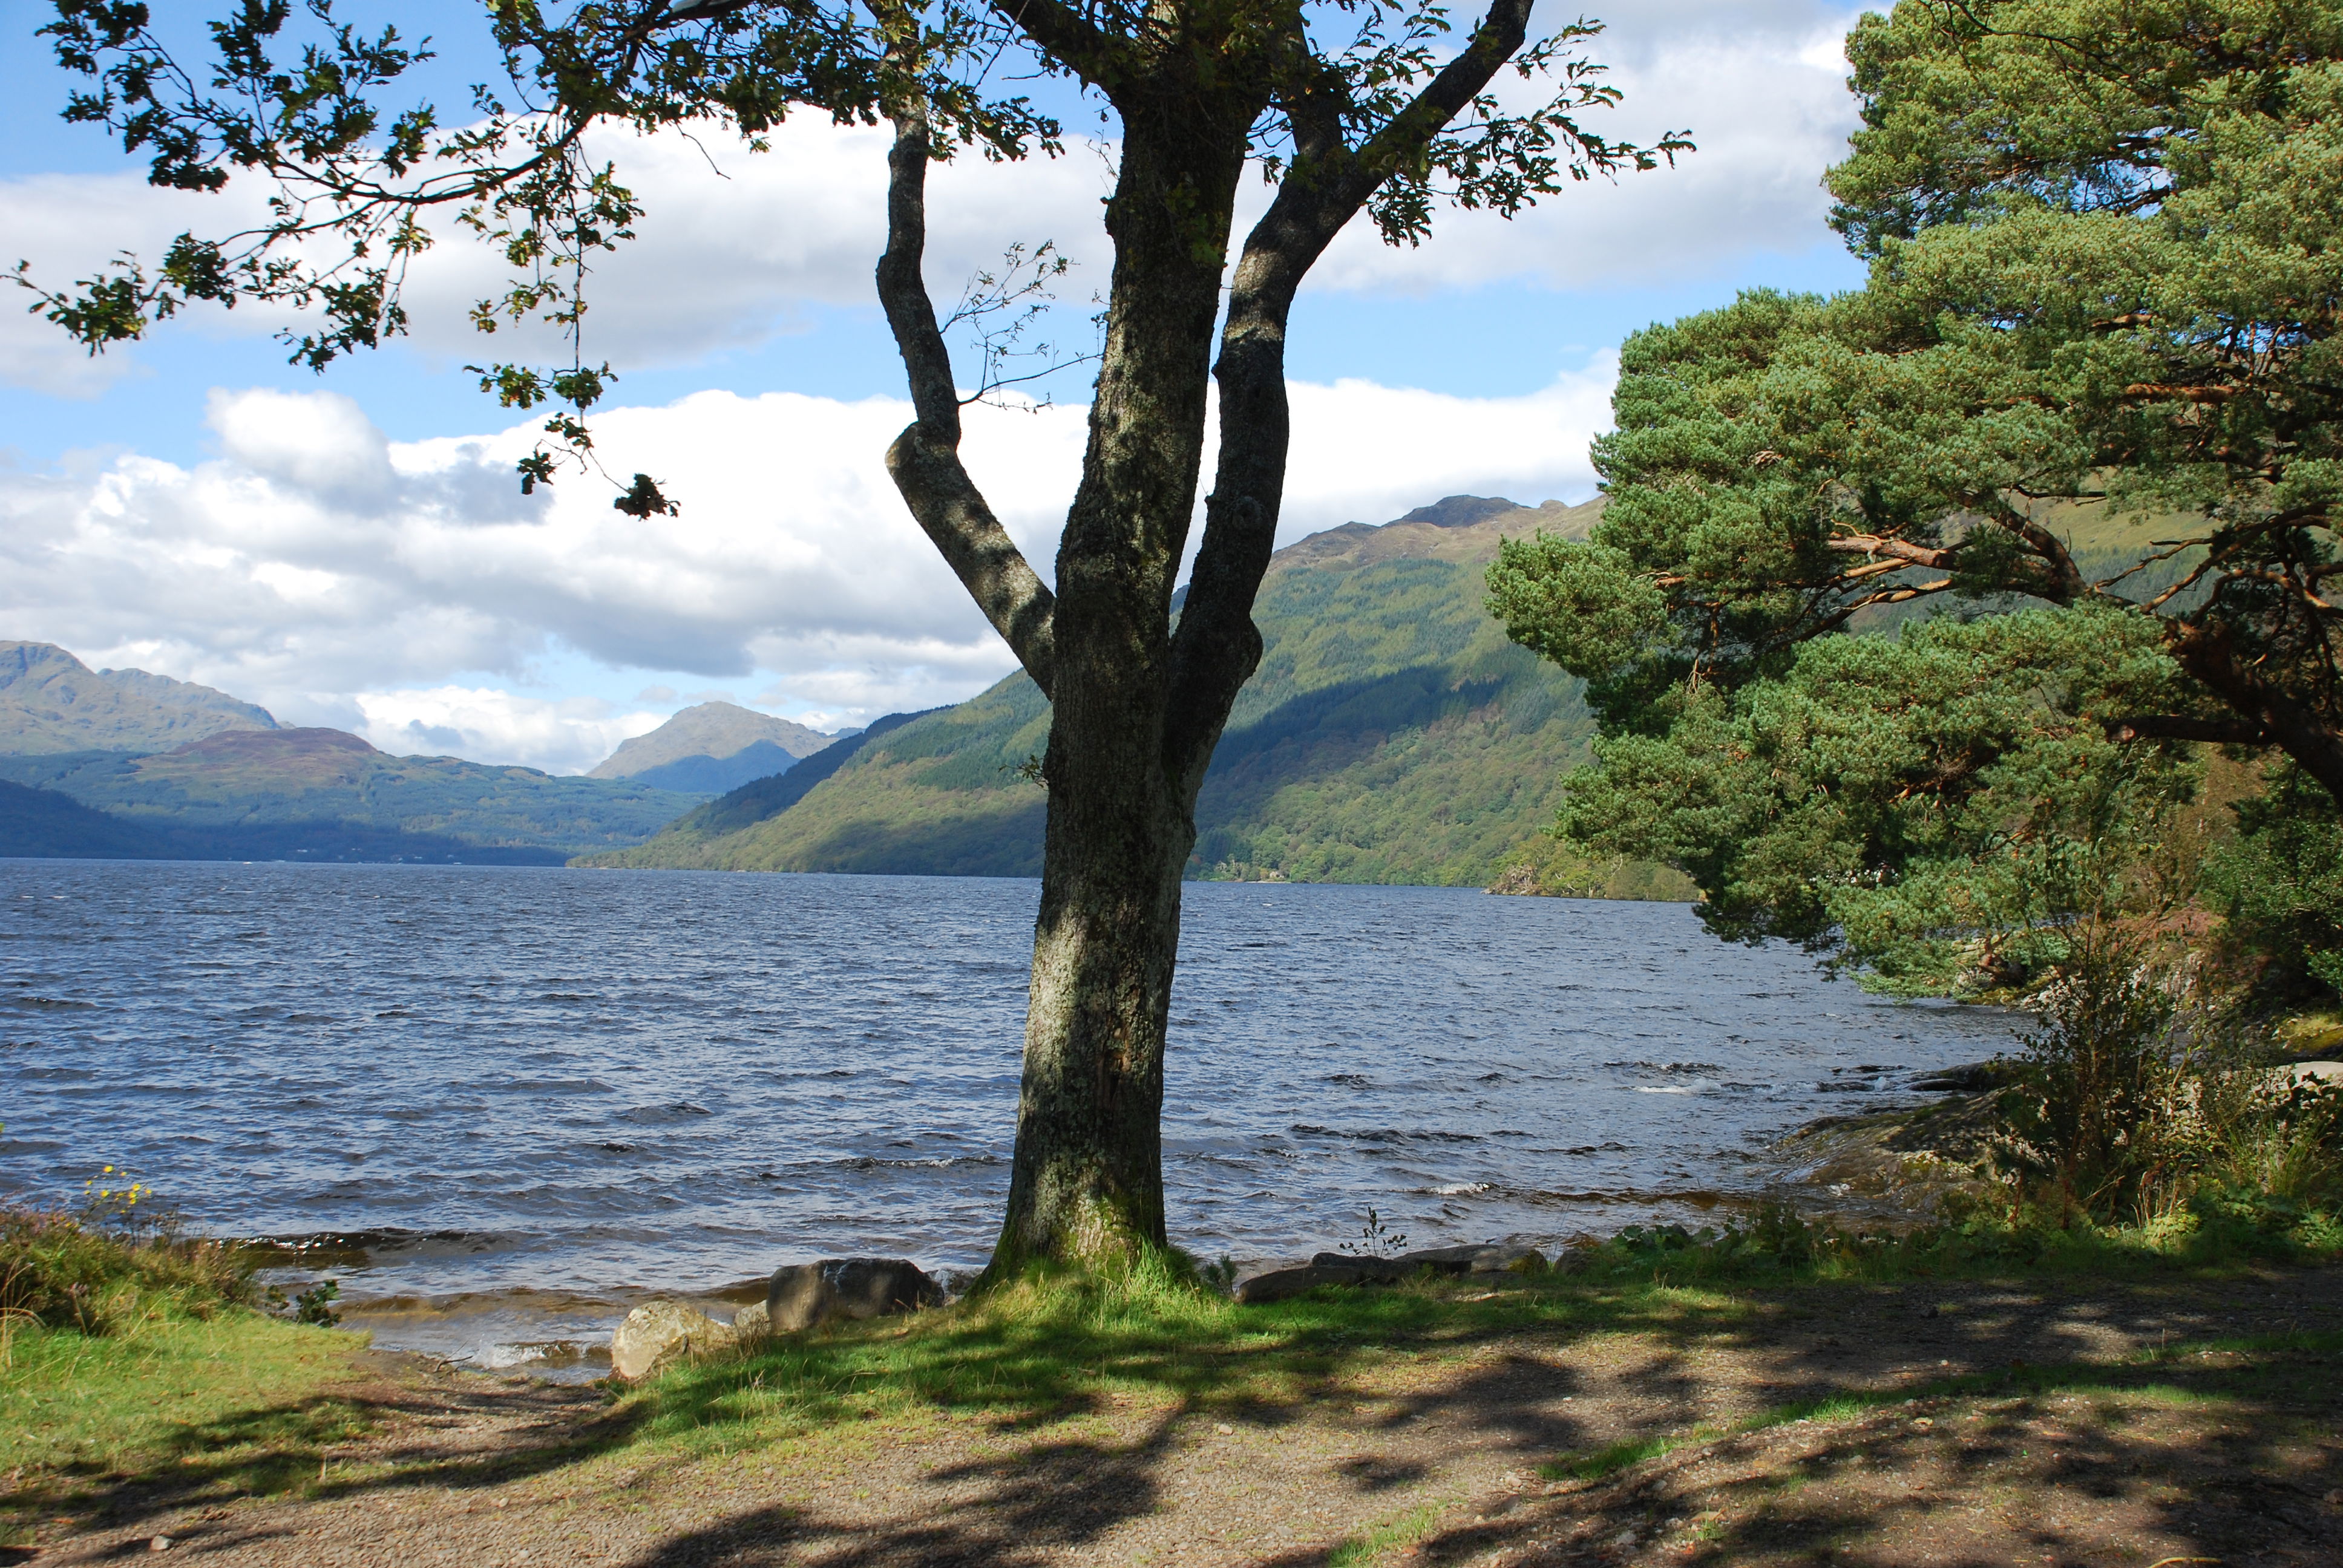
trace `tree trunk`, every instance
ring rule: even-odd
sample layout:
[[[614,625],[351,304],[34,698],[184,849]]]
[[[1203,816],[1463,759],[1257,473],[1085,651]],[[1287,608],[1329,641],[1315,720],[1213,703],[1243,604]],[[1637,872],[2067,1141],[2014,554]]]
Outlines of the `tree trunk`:
[[[2325,712],[2263,676],[2253,658],[2241,657],[2227,627],[2209,618],[2203,622],[2183,619],[2166,623],[2165,644],[2178,664],[2261,733],[2254,742],[2278,747],[2343,806],[2343,735]]]
[[[1044,770],[1050,794],[1013,1174],[1007,1212],[988,1278],[1003,1278],[1035,1262],[1111,1270],[1166,1244],[1160,1135],[1165,1032],[1179,935],[1182,878],[1194,840],[1194,785],[1166,754],[1172,597],[1195,500],[1205,434],[1212,332],[1251,107],[1234,113],[1180,115],[1131,123],[1106,222],[1118,251],[1082,481],[1070,512],[1058,558],[1052,725]]]

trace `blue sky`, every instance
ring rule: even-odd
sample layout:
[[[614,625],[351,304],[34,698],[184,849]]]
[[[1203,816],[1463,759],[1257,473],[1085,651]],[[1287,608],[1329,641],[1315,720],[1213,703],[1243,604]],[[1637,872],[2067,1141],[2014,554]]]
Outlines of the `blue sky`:
[[[876,232],[878,137],[793,125],[766,157],[715,146],[723,179],[688,148],[612,139],[607,148],[649,205],[639,240],[598,276],[587,349],[622,371],[601,437],[616,471],[642,467],[673,482],[686,512],[654,529],[610,515],[606,494],[570,480],[524,504],[508,481],[529,431],[478,393],[461,364],[485,354],[460,317],[493,271],[478,251],[449,240],[417,276],[413,338],[315,374],[288,367],[261,312],[199,313],[92,363],[35,316],[0,318],[0,498],[9,521],[0,636],[57,641],[96,665],[135,666],[222,687],[296,720],[348,727],[381,745],[578,771],[686,702],[719,695],[828,726],[969,696],[1011,666],[887,489],[877,456],[903,418],[900,370],[868,290]],[[1819,177],[1854,122],[1835,47],[1853,14],[1818,5],[1683,4],[1641,5],[1596,46],[1628,100],[1601,128],[1642,138],[1688,125],[1702,147],[1678,168],[1569,191],[1518,223],[1453,217],[1413,253],[1347,235],[1315,274],[1292,321],[1297,444],[1283,538],[1352,519],[1378,521],[1454,490],[1578,499],[1593,491],[1584,445],[1605,419],[1610,353],[1627,333],[1761,286],[1835,290],[1862,276],[1824,225]],[[224,202],[156,194],[102,134],[55,119],[66,82],[31,35],[47,7],[0,1],[0,264],[25,256],[45,280],[83,276],[119,247],[152,253],[180,226],[217,224]],[[1011,240],[1054,237],[1078,261],[1071,300],[1102,286],[1108,257],[1094,216],[1112,147],[1078,145],[1058,164],[940,174],[929,272],[939,297]],[[1081,386],[1060,384],[1049,412],[992,412],[971,422],[970,461],[1020,541],[1045,567],[1079,452]],[[434,91],[482,74],[458,45],[475,25],[463,5],[357,8],[439,32],[452,57],[426,70]]]

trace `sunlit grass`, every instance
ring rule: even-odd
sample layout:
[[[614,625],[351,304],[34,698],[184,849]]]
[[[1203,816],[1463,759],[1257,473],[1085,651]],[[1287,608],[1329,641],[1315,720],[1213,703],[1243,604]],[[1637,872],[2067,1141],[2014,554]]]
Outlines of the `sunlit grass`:
[[[102,1336],[20,1323],[10,1337],[6,1366],[0,1369],[0,1471],[15,1481],[0,1496],[0,1541],[13,1538],[98,1485],[140,1474],[166,1474],[188,1500],[282,1492],[316,1474],[324,1446],[358,1435],[367,1424],[360,1410],[326,1392],[348,1375],[355,1336],[273,1320],[247,1309],[231,1308],[200,1319],[156,1310]]]

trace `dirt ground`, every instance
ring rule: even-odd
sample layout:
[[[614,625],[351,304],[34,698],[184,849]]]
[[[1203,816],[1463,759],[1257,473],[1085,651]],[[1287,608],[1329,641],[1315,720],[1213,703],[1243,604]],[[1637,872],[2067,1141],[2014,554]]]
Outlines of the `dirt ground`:
[[[168,1554],[216,1565],[780,1564],[2343,1564],[2343,1369],[2331,1343],[2284,1339],[2343,1331],[2343,1270],[2132,1284],[2072,1280],[1815,1287],[1754,1296],[1752,1315],[1726,1329],[1581,1337],[1519,1334],[1430,1352],[1396,1347],[1302,1402],[1202,1411],[1131,1396],[1024,1426],[940,1412],[915,1424],[874,1421],[746,1451],[608,1442],[613,1412],[597,1391],[504,1382],[369,1353],[347,1390],[375,1418],[369,1436],[329,1451],[306,1495],[197,1504],[168,1480],[124,1481],[99,1494],[60,1540],[0,1559],[62,1567]],[[1673,1442],[1665,1452],[1594,1459],[1613,1444]],[[2247,1348],[2170,1354],[2171,1347],[2251,1337]],[[1750,1430],[1749,1420],[1786,1411],[1809,1415]]]

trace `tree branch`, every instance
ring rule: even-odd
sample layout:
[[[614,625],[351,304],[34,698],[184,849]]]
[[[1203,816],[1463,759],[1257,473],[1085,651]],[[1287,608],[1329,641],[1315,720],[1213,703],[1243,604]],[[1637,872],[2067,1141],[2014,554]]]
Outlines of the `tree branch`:
[[[889,157],[889,242],[877,267],[877,288],[906,369],[917,417],[898,437],[885,455],[889,472],[912,515],[1046,697],[1051,692],[1054,672],[1054,598],[994,516],[960,459],[960,405],[949,356],[921,272],[925,236],[924,181],[933,151],[925,103],[913,93],[889,106],[897,133]]]
[[[990,0],[993,14],[1023,34],[1046,56],[1062,63],[1082,78],[1108,93],[1111,99],[1126,75],[1132,53],[1130,44],[1105,32],[1073,7],[1056,0]]]
[[[1293,297],[1309,268],[1390,175],[1421,152],[1474,99],[1525,41],[1532,0],[1494,0],[1466,47],[1357,151],[1346,148],[1320,79],[1297,82],[1288,108],[1297,134],[1296,153],[1268,210],[1248,236],[1235,270],[1217,362],[1219,454],[1202,539],[1172,649],[1172,681],[1165,730],[1166,766],[1193,794],[1238,690],[1258,665],[1262,644],[1250,610],[1271,556],[1280,512],[1291,430],[1284,367],[1285,332]],[[1300,58],[1308,58],[1306,39],[1297,38]]]
[[[2102,720],[2109,739],[2119,743],[2138,740],[2170,739],[2267,747],[2276,742],[2268,727],[2248,720],[2178,715],[2127,716]]]
[[[1825,548],[1835,552],[1864,555],[1867,558],[1885,558],[1893,561],[1940,569],[1951,566],[1954,553],[1952,548],[1917,546],[1903,540],[1871,535],[1834,537],[1825,542]],[[1852,578],[1865,568],[1858,568],[1858,573],[1845,574]]]

